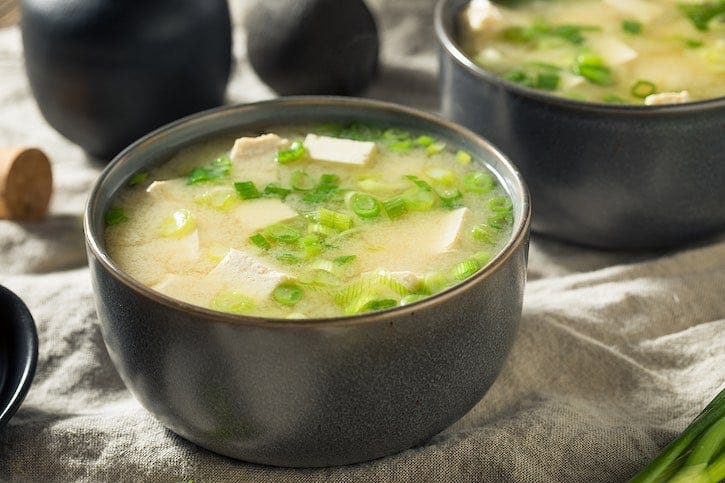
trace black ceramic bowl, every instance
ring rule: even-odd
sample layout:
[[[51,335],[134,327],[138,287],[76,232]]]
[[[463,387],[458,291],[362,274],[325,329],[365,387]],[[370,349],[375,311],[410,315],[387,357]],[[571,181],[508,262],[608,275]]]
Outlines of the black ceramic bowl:
[[[311,98],[284,99],[212,110],[177,121],[141,139],[118,156],[102,174],[92,192],[85,215],[85,232],[97,308],[107,349],[124,382],[145,407],[172,431],[215,452],[252,462],[285,466],[322,466],[352,463],[384,456],[420,444],[458,419],[478,402],[496,378],[510,348],[520,319],[527,257],[530,209],[527,190],[514,167],[492,146],[469,131],[434,116],[391,104],[347,98]],[[104,215],[114,194],[138,171],[161,163],[183,147],[223,133],[249,134],[280,123],[361,121],[425,131],[461,147],[489,166],[513,200],[515,218],[512,238],[490,264],[468,280],[430,298],[408,306],[356,316],[295,321],[224,314],[171,299],[140,284],[118,268],[104,247]]]
[[[725,230],[725,97],[679,105],[627,106],[582,102],[548,95],[498,78],[473,63],[460,49],[456,41],[458,13],[468,0],[439,0],[435,12],[435,26],[440,49],[441,108],[443,115],[481,134],[505,152],[520,169],[530,188],[533,208],[532,229],[536,232],[600,248],[635,249],[672,246]]]
[[[0,429],[4,426],[15,413],[21,404],[31,384],[34,375],[38,354],[38,338],[33,318],[27,307],[19,297],[5,287],[0,286]]]

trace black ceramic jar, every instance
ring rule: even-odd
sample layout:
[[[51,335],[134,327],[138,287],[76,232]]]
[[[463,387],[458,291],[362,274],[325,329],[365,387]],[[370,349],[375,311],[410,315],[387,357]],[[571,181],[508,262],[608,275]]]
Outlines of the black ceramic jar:
[[[479,67],[461,51],[456,40],[458,14],[469,0],[439,0],[435,13],[435,26],[440,49],[441,110],[445,116],[483,135],[505,152],[520,169],[530,188],[532,199],[532,231],[590,246],[611,249],[646,249],[674,246],[725,230],[725,97],[685,104],[652,106],[629,106],[584,102],[549,95],[499,78]]]
[[[144,2],[128,2],[113,0],[22,0],[22,33],[26,68],[33,94],[44,117],[59,132],[95,157],[109,159],[134,140],[156,127],[188,114],[222,104],[231,64],[231,26],[226,0],[151,0]]]

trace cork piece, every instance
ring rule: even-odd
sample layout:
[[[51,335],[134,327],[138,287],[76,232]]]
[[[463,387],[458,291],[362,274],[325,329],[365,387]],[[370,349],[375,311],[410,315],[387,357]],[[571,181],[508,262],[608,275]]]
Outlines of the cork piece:
[[[43,152],[36,148],[16,147],[0,148],[0,218],[22,221],[37,221],[43,218],[47,210],[52,191],[52,174],[49,160]]]

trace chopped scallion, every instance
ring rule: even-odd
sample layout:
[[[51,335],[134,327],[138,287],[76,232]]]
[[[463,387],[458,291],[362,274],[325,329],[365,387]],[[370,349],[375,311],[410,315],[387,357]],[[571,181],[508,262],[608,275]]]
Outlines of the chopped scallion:
[[[284,200],[291,190],[286,188],[283,188],[273,183],[266,185],[262,193],[264,196],[271,197],[277,197]]]
[[[299,238],[298,243],[300,247],[304,252],[306,258],[310,258],[315,256],[319,254],[323,251],[323,245],[319,237],[314,234],[309,234],[311,235],[306,235]]]
[[[230,158],[226,156],[221,156],[213,161],[208,167],[195,167],[187,176],[186,184],[188,185],[215,180],[222,179],[229,175],[232,167],[232,162]]]
[[[241,293],[233,291],[223,291],[216,295],[214,299],[211,302],[210,306],[212,309],[235,314],[240,314],[249,313],[254,307],[254,303],[252,299]]]
[[[148,178],[149,174],[146,172],[138,172],[131,177],[128,183],[128,186],[135,186],[143,182]]]
[[[383,202],[383,205],[389,218],[392,219],[396,219],[402,216],[407,213],[408,209],[404,198],[400,196],[396,196]]]
[[[294,141],[290,147],[290,148],[286,150],[278,151],[275,159],[277,163],[282,164],[288,164],[292,162],[296,161],[300,159],[308,152],[301,141]]]
[[[292,306],[298,303],[302,298],[304,293],[302,288],[298,285],[293,283],[282,283],[275,288],[272,293],[272,297],[277,303],[288,306]]]
[[[111,226],[116,225],[129,219],[125,214],[123,208],[110,208],[105,214],[105,219],[106,225]]]
[[[302,171],[294,171],[291,175],[290,180],[290,184],[293,189],[300,191],[308,191],[314,189],[314,183],[311,177],[306,172]]]
[[[260,198],[261,194],[260,193],[252,181],[245,181],[241,182],[235,182],[234,187],[238,194],[240,198],[246,200]]]
[[[321,225],[336,229],[336,230],[340,231],[349,230],[352,226],[352,218],[346,214],[323,208],[322,208],[317,211],[317,220]]]
[[[464,174],[462,178],[462,187],[463,191],[469,193],[484,194],[490,192],[494,187],[494,180],[492,176],[485,172],[476,171],[474,172],[469,172]]]
[[[630,34],[637,35],[641,33],[643,28],[642,23],[638,21],[630,19],[626,19],[621,22],[622,30]]]
[[[639,80],[633,84],[630,90],[631,95],[635,97],[643,99],[652,94],[656,93],[657,90],[655,84],[649,81],[645,80]]]
[[[379,201],[374,197],[368,194],[362,193],[354,193],[351,198],[350,201],[352,211],[361,218],[368,219],[375,218],[379,216],[381,210]]]
[[[431,191],[422,189],[415,187],[404,192],[402,196],[408,209],[415,211],[427,211],[433,208],[436,204],[438,197]]]
[[[356,255],[346,255],[338,257],[334,260],[335,265],[336,264],[342,266],[350,263],[356,259]]]
[[[449,275],[450,278],[457,281],[462,281],[474,274],[474,273],[480,269],[480,265],[478,261],[474,259],[469,259],[461,262],[454,266]]]
[[[456,161],[460,163],[461,164],[465,165],[470,163],[472,159],[471,155],[467,152],[463,150],[459,150],[456,154]]]
[[[196,219],[187,209],[180,209],[163,219],[161,225],[160,229],[162,236],[169,237],[175,237],[180,238],[189,234],[196,228]]]
[[[300,238],[300,233],[294,228],[288,225],[280,224],[274,224],[265,228],[263,232],[265,237],[274,241],[285,243],[293,243]]]
[[[576,63],[573,68],[574,73],[583,77],[588,81],[597,85],[610,85],[614,82],[611,69],[604,64],[604,60],[598,56],[590,54],[587,54],[578,56]]]
[[[253,244],[262,249],[267,250],[271,248],[271,244],[269,242],[260,232],[249,237],[249,239]]]
[[[423,135],[418,137],[415,141],[416,144],[425,147],[427,147],[431,145],[435,142],[435,139],[431,137],[426,135]]]
[[[446,143],[444,142],[438,141],[426,147],[426,153],[429,155],[434,155],[442,152],[446,147]]]

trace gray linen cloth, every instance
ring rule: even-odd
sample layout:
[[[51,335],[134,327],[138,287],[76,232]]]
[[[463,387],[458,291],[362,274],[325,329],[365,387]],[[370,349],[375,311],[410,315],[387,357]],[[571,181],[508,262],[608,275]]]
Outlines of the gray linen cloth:
[[[0,221],[0,282],[21,296],[35,316],[40,338],[40,355],[34,383],[18,413],[0,433],[0,480],[7,481],[367,481],[458,481],[595,482],[624,481],[636,472],[688,423],[725,384],[725,237],[712,239],[678,250],[639,254],[594,251],[533,237],[521,328],[502,374],[482,401],[463,418],[425,444],[389,457],[352,466],[317,469],[284,469],[244,463],[210,453],[164,429],[125,389],[105,351],[93,302],[81,230],[81,212],[90,188],[101,168],[46,124],[33,101],[24,73],[19,28],[0,28],[0,145],[32,145],[42,147],[52,158],[56,190],[47,220],[33,225]],[[371,2],[379,22],[383,43],[381,75],[365,95],[436,110],[436,49],[432,31],[432,0],[387,1]],[[247,65],[241,21],[246,5],[234,3],[236,69],[228,90],[229,102],[247,102],[274,97]]]

